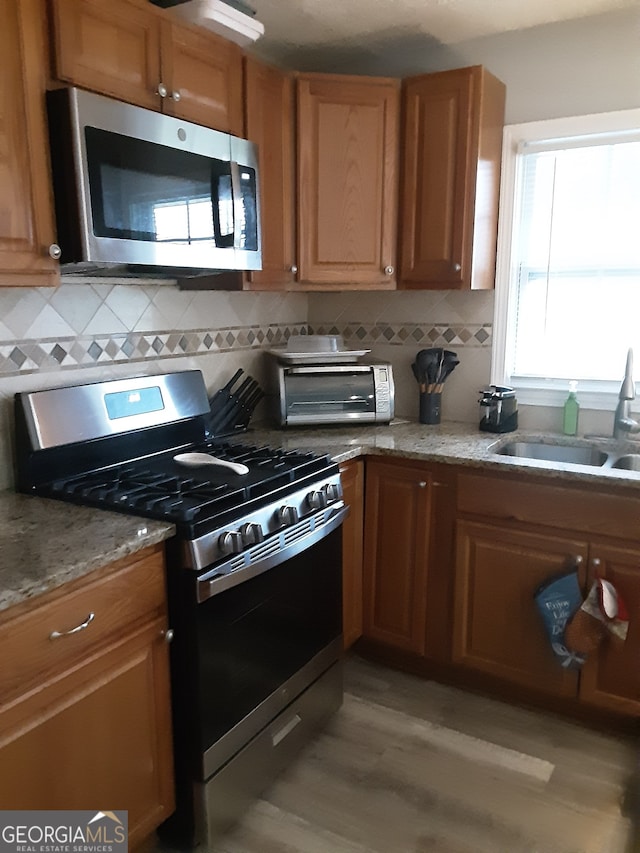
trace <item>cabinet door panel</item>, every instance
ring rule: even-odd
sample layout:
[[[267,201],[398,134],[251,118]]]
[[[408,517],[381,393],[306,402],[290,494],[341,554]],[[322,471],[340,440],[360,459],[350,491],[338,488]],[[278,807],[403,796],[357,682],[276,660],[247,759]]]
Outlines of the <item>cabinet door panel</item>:
[[[211,33],[201,33],[186,27],[163,21],[162,50],[162,73],[169,91],[167,98],[163,101],[163,112],[238,136],[243,135],[242,94],[242,55],[238,46]],[[179,101],[173,98],[179,92]]]
[[[590,704],[625,713],[640,715],[640,551],[593,544],[590,557],[599,559],[598,571],[601,576],[611,581],[625,602],[630,617],[628,634],[625,643],[607,635],[596,652],[588,657],[580,677],[580,698]],[[589,583],[593,582],[593,573]]]
[[[500,166],[505,99],[505,86],[480,66],[466,68],[409,78],[403,82],[404,126],[403,171],[401,196],[400,255],[400,288],[468,289],[490,289],[494,287]]]
[[[245,57],[245,92],[246,136],[257,145],[260,167],[260,190],[262,241],[262,270],[247,273],[248,289],[285,289],[294,281],[295,247],[294,150],[294,90],[292,77],[279,69],[267,66],[250,57]]]
[[[39,691],[28,695],[21,704],[9,706],[0,716],[0,802],[8,809],[95,809],[100,803],[109,803],[111,808],[128,810],[130,838],[133,845],[143,839],[173,810],[173,801],[168,652],[161,635],[165,620],[158,620],[145,631],[112,648]]]
[[[365,283],[382,287],[395,286],[395,270],[389,275],[384,269],[395,268],[395,249],[397,190],[396,186],[399,100],[397,81],[373,78],[333,77],[326,75],[302,75],[298,82],[298,181],[300,281],[321,283]]]
[[[58,264],[48,255],[48,249],[55,240],[44,104],[46,51],[40,3],[35,0],[5,0],[0,6],[0,48],[3,58],[2,97],[0,101],[0,285],[40,285],[57,284]]]
[[[350,512],[342,527],[343,547],[343,625],[344,649],[348,648],[363,634],[363,535],[364,513],[364,463],[360,461],[351,461],[341,465],[340,470],[345,503],[350,507]]]
[[[121,0],[105,3],[100,0],[53,0],[52,7],[56,49],[56,74],[59,79],[144,107],[159,110],[161,102],[156,90],[160,81],[160,22],[153,9],[145,9],[139,5]]]
[[[573,672],[566,672],[554,656],[533,597],[536,590],[545,580],[568,569],[572,557],[582,556],[586,561],[587,544],[580,540],[522,532],[489,524],[459,521],[457,525],[456,578],[453,655],[456,662],[499,678],[555,695],[575,696],[577,691],[577,675]]]
[[[420,468],[372,463],[367,465],[364,565],[364,636],[404,650],[425,654],[426,602],[431,517],[432,475]]]

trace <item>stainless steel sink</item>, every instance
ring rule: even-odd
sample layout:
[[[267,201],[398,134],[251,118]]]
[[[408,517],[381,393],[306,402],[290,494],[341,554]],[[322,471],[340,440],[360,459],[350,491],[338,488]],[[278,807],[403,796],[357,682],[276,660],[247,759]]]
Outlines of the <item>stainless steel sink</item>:
[[[640,454],[626,454],[615,459],[611,466],[612,468],[640,472]]]
[[[498,454],[525,459],[553,462],[564,464],[568,463],[600,467],[604,465],[608,458],[608,454],[594,447],[580,445],[562,444],[554,445],[541,442],[523,441],[513,441],[495,449]],[[633,469],[630,465],[629,470],[640,470],[640,455],[637,455],[638,467]]]

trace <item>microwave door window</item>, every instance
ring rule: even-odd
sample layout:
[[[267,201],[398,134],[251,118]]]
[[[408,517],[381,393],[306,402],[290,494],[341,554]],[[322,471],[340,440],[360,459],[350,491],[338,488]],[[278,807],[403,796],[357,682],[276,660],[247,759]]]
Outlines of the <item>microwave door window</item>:
[[[233,246],[233,212],[231,178],[228,164],[215,159],[88,127],[85,131],[94,232],[96,236],[147,242],[179,244],[198,244],[215,247]]]

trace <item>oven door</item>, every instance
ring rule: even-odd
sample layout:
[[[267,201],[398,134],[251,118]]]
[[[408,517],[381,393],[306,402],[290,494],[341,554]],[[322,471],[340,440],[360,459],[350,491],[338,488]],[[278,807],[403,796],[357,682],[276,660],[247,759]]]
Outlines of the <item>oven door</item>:
[[[176,754],[183,762],[189,754],[189,774],[194,781],[206,781],[342,655],[342,547],[341,524],[349,509],[335,504],[252,547],[258,559],[243,554],[249,564],[242,568],[229,570],[233,560],[194,576],[191,572],[170,572],[169,598],[172,624],[176,627],[172,653]]]

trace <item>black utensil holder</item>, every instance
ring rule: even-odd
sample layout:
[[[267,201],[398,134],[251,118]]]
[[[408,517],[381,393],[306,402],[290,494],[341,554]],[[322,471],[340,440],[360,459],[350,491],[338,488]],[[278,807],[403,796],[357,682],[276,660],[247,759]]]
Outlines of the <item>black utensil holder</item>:
[[[433,392],[421,392],[419,404],[419,422],[425,424],[439,424],[441,420],[441,393]]]

